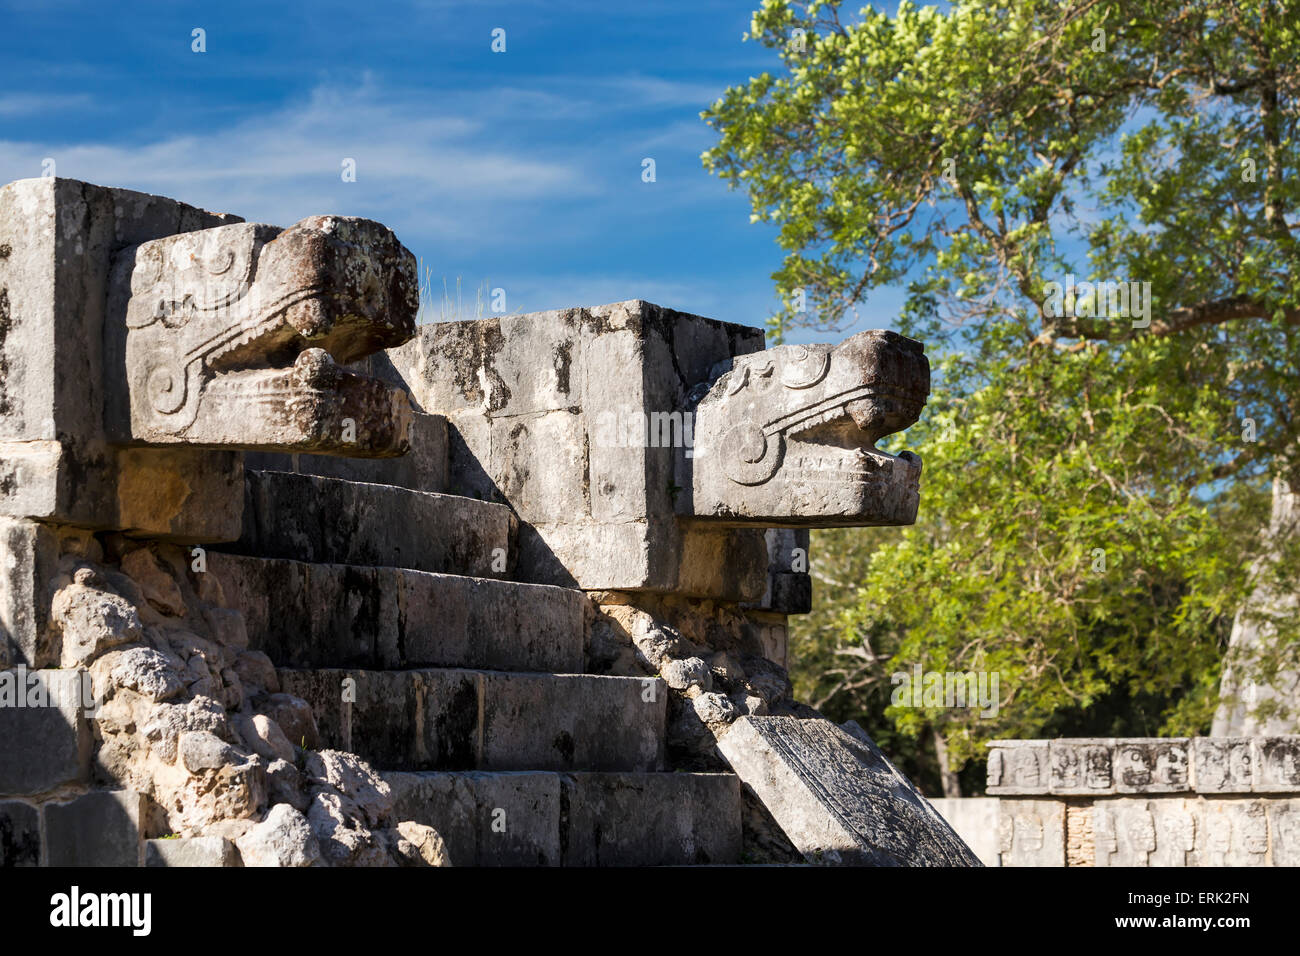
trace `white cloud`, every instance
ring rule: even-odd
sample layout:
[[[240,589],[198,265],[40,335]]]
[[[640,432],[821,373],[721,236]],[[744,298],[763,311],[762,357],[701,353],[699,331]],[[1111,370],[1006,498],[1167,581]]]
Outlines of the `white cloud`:
[[[0,117],[29,116],[52,112],[86,108],[92,103],[91,98],[84,94],[20,94],[0,94]]]
[[[575,133],[592,127],[593,115],[701,102],[704,94],[696,85],[631,76],[579,81],[576,77],[549,78],[547,88],[508,86],[472,91],[390,89],[363,75],[356,84],[319,86],[305,99],[227,123],[196,129],[197,120],[175,135],[147,141],[87,142],[70,135],[56,141],[0,139],[0,182],[40,175],[44,158],[54,158],[60,176],[174,196],[200,206],[284,225],[308,215],[330,212],[368,216],[386,222],[402,235],[423,236],[480,247],[507,245],[542,234],[570,234],[616,219],[612,211],[640,181],[639,159],[648,150],[699,149],[703,128],[678,112],[646,125],[644,134],[593,139]],[[721,193],[690,158],[690,177],[677,175],[658,185],[660,207],[701,201],[703,192]],[[0,115],[79,105],[94,108],[89,97],[0,97]],[[343,160],[356,160],[357,182],[344,184],[340,176]],[[569,205],[558,217],[555,204]]]
[[[538,151],[498,146],[488,125],[467,115],[456,115],[410,97],[396,96],[365,82],[357,89],[318,88],[307,101],[204,132],[192,132],[147,143],[21,142],[0,139],[0,181],[39,175],[44,157],[56,159],[57,175],[169,195],[203,206],[280,224],[325,211],[374,216],[397,228],[419,224],[451,239],[482,233],[473,211],[491,203],[591,194],[596,188],[573,156],[547,156]],[[340,176],[345,157],[357,161],[357,183],[344,183]]]

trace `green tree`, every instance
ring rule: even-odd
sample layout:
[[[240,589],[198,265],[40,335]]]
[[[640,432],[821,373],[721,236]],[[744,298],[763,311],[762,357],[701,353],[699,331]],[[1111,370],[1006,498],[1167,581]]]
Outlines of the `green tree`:
[[[768,0],[754,17],[751,37],[778,52],[783,69],[729,90],[703,117],[720,134],[704,165],[750,195],[754,220],[776,223],[785,258],[774,278],[788,307],[770,321],[777,339],[797,324],[840,329],[857,323],[877,288],[906,286],[903,314],[880,321],[927,341],[936,372],[932,405],[906,438],[925,458],[920,519],[901,533],[856,536],[857,557],[834,556],[855,578],[842,603],[812,620],[795,652],[804,696],[875,719],[891,672],[984,670],[1000,675],[1001,702],[995,718],[953,708],[885,706],[896,730],[933,742],[954,770],[980,754],[987,738],[1077,733],[1153,734],[1208,731],[1233,615],[1263,577],[1285,590],[1296,536],[1258,533],[1268,523],[1270,479],[1295,514],[1293,489],[1300,489],[1298,328],[1296,132],[1300,11],[1293,2],[1129,2],[1032,0],[956,2],[944,10],[901,4],[894,15],[867,7],[849,22],[835,4]],[[1295,629],[1274,619],[1270,641],[1240,668],[1267,678],[1295,665]],[[795,312],[801,289],[810,309]]]

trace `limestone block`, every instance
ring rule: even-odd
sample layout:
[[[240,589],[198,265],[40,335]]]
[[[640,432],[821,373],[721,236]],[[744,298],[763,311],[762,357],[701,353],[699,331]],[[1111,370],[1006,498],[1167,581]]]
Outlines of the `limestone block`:
[[[555,770],[579,769],[652,771],[662,768],[668,688],[661,680],[582,675],[514,674],[499,672],[484,672],[484,691],[482,768],[510,770],[534,769]]]
[[[67,542],[56,529],[34,522],[0,518],[0,667],[9,667],[22,663],[32,668],[57,664],[58,647],[48,628],[51,596],[50,585]],[[74,544],[85,546],[87,542],[74,540]]]
[[[1112,775],[1112,748],[1115,742],[1110,739],[1056,739],[1048,742],[1048,755],[1050,768],[1049,789],[1052,794],[1101,794],[1114,792],[1114,781]]]
[[[240,535],[244,493],[244,469],[238,452],[171,447],[163,448],[133,447],[114,449],[114,505],[109,526],[135,535],[186,542],[231,542]]]
[[[251,645],[281,665],[297,667],[354,667],[388,669],[416,667],[461,667],[550,672],[581,672],[586,623],[585,599],[580,592],[548,586],[387,568],[362,568],[213,553],[209,555],[208,573],[219,579],[228,601],[243,612]]]
[[[245,468],[257,471],[279,471],[341,479],[360,483],[392,485],[417,491],[440,493],[448,493],[448,426],[445,416],[413,412],[410,430],[410,451],[405,455],[394,458],[357,458],[327,455],[249,452],[244,455]],[[362,368],[367,360],[353,366],[354,370]]]
[[[1027,795],[1047,793],[1050,785],[1049,750],[1048,741],[1002,740],[989,742],[990,751],[987,766],[987,781],[986,792],[991,795]]]
[[[243,534],[228,550],[262,557],[291,559],[305,562],[394,567],[486,577],[506,577],[514,547],[515,521],[509,509],[503,505],[385,485],[368,484],[308,475],[251,471],[247,473]]]
[[[813,605],[811,575],[802,573],[779,572],[771,574],[769,608],[784,614],[806,614],[811,612]]]
[[[536,524],[554,524],[589,511],[586,492],[584,422],[577,410],[562,409],[492,419],[489,468],[500,491],[520,513]],[[618,520],[635,520],[640,515],[632,514]],[[596,515],[598,521],[606,523],[607,519]]]
[[[1270,800],[1267,809],[1267,815],[1271,840],[1271,861],[1274,866],[1300,867],[1300,799]]]
[[[1194,789],[1200,793],[1246,793],[1252,791],[1253,771],[1250,738],[1215,738],[1197,737],[1192,740]]]
[[[142,861],[141,822],[144,818],[144,796],[131,791],[93,791],[65,803],[51,803],[44,806],[48,866],[137,867]]]
[[[959,798],[929,798],[930,803],[985,866],[995,867],[1000,865],[999,854],[999,826],[1000,800],[992,797],[963,797]]]
[[[1254,772],[1254,792],[1300,792],[1300,736],[1252,737],[1252,765]]]
[[[308,671],[281,669],[278,676],[285,691],[309,701],[315,714],[323,746],[352,751],[376,766],[394,770],[559,770],[579,767],[601,770],[657,770],[662,764],[667,688],[660,680],[581,675],[525,674],[447,669],[384,671],[321,669]]]
[[[0,795],[41,794],[67,784],[88,780],[91,743],[87,714],[95,711],[89,674],[82,669],[29,671],[21,665],[18,669],[0,671],[0,783]]]
[[[0,868],[17,867],[32,867],[40,865],[41,848],[40,815],[36,806],[19,801],[0,801]]]
[[[238,537],[243,497],[243,469],[238,453],[194,448],[117,447],[101,443],[15,442],[0,444],[0,514],[21,518],[45,519],[97,529],[117,529],[133,534],[188,542],[228,541]]]
[[[390,769],[476,769],[481,751],[480,723],[481,675],[475,671],[430,669],[389,672],[378,671],[322,669],[308,671],[281,669],[278,673],[283,690],[310,702],[319,729],[321,746],[356,753],[374,766]]]
[[[760,638],[760,652],[761,656],[783,668],[788,668],[789,631],[787,618],[782,614],[766,612],[749,612],[747,616]]]
[[[838,345],[782,346],[734,359],[694,405],[694,454],[680,457],[679,484],[690,491],[677,497],[678,514],[720,522],[801,527],[823,527],[908,524],[914,522],[919,499],[920,459],[907,451],[895,457],[874,448],[877,439],[904,429],[917,420],[929,391],[929,366],[921,344],[892,332],[874,330],[856,334]]]
[[[1141,793],[1180,792],[1190,790],[1190,740],[1183,738],[1126,738],[1115,741],[1114,766],[1117,793]]]
[[[726,529],[688,524],[681,530],[675,592],[689,595],[708,596],[739,602],[753,602],[761,599],[767,578],[767,548],[761,529]]]
[[[740,787],[731,774],[597,772],[565,773],[528,772],[390,772],[383,775],[394,793],[394,817],[432,825],[444,838],[454,866],[609,866],[688,865],[698,863],[725,864],[739,862],[741,851]]]
[[[1150,866],[1181,867],[1192,865],[1196,859],[1195,852],[1203,827],[1202,800],[1167,798],[1149,800],[1148,807],[1154,818],[1156,834],[1156,849],[1150,853],[1147,859]]]
[[[948,824],[902,774],[869,742],[853,737],[824,718],[746,717],[736,720],[718,743],[718,749],[744,784],[752,790],[793,843],[810,862],[861,865],[979,865],[979,861]]]
[[[999,827],[999,857],[1001,866],[1034,867],[1060,867],[1065,865],[1066,855],[1065,825],[1066,806],[1063,801],[1048,799],[1001,800]]]
[[[679,551],[679,542],[674,529],[668,532],[667,541],[652,546],[652,536],[663,528],[653,528],[648,522],[630,522],[618,524],[574,523],[547,525],[520,524],[516,577],[533,582],[572,587],[581,586],[593,589],[615,589],[623,586],[668,591],[676,587],[676,557]]]
[[[1229,866],[1260,866],[1266,864],[1268,847],[1267,800],[1208,800],[1202,802],[1203,833],[1197,844],[1197,865],[1218,867]]]
[[[622,774],[576,773],[562,777],[568,815],[564,817],[563,862],[566,866],[646,866],[724,864],[740,862],[742,847],[742,802],[738,777],[720,773],[634,773]]]
[[[394,818],[419,822],[433,827],[443,838],[454,866],[555,866],[561,863],[560,817],[561,813],[561,775],[548,772],[452,772],[420,772],[416,773],[388,773],[383,776],[394,790]]]
[[[145,841],[145,867],[241,867],[242,863],[238,851],[232,842],[222,837],[205,837],[154,839]]]
[[[1150,866],[1150,856],[1157,848],[1157,834],[1156,823],[1148,801],[1140,799],[1117,799],[1094,803],[1093,819],[1096,866]]]

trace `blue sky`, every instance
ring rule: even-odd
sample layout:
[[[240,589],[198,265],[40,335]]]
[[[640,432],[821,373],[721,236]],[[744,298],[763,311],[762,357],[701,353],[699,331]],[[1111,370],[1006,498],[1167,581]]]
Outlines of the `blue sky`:
[[[283,225],[317,213],[369,216],[390,225],[440,286],[460,279],[468,311],[479,286],[503,287],[512,313],[640,298],[730,321],[760,326],[776,305],[770,274],[781,261],[773,227],[750,224],[747,198],[704,172],[698,156],[715,138],[697,115],[726,89],[778,64],[768,49],[743,39],[756,0],[651,3],[553,2],[256,4],[245,2],[106,4],[0,1],[0,182],[40,175],[45,158],[55,159],[58,175],[163,194],[209,208]],[[889,326],[897,303],[864,308],[863,327]],[[655,159],[657,182],[642,183],[642,159]],[[491,52],[492,30],[506,30],[506,53]],[[341,181],[343,159],[356,159],[357,182]],[[206,30],[206,53],[191,52],[193,29]]]

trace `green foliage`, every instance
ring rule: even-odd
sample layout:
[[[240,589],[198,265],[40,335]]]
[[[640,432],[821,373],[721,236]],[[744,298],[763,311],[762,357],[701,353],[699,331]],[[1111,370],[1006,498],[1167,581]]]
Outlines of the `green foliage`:
[[[900,733],[916,741],[906,758],[925,761],[926,731],[939,730],[955,768],[978,756],[990,737],[1086,732],[1136,734],[1207,731],[1232,616],[1252,587],[1251,562],[1283,546],[1258,534],[1268,519],[1267,482],[1278,475],[1299,489],[1300,287],[1294,231],[1300,195],[1296,147],[1300,5],[1293,2],[979,0],[938,9],[902,3],[894,16],[868,8],[846,23],[835,4],[765,0],[750,36],[778,52],[784,69],[731,89],[703,116],[720,134],[704,165],[750,195],[755,220],[777,223],[785,260],[774,278],[788,307],[770,322],[777,339],[795,325],[846,328],[877,287],[907,285],[907,306],[891,324],[928,342],[936,388],[923,421],[906,434],[925,461],[920,519],[902,532],[834,532],[815,542],[813,558],[844,591],[810,618],[795,649],[801,693],[838,717],[857,716],[873,734]],[[1002,704],[994,719],[966,710],[889,706],[889,674],[918,664],[936,671],[996,671]],[[1069,277],[1150,283],[1149,325],[1126,316],[1092,317],[1075,301],[1053,310],[1047,285]],[[1295,654],[1295,636],[1282,627],[1274,659]],[[809,312],[793,312],[799,288],[808,296]]]

